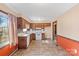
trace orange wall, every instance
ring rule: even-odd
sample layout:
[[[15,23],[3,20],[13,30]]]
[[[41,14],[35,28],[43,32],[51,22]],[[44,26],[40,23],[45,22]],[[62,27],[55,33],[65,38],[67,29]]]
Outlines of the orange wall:
[[[9,45],[6,46],[0,49],[0,56],[7,56],[11,54],[16,48],[17,50],[17,45],[15,46],[10,47]]]
[[[72,55],[79,56],[79,42],[76,41],[68,38],[63,37],[58,35],[57,38],[57,44],[66,50],[69,54],[70,55]]]

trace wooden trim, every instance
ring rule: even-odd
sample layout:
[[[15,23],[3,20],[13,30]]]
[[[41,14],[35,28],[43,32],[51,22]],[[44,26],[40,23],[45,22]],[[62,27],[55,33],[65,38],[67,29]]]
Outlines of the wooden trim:
[[[9,56],[11,56],[18,51],[18,48],[12,52]]]
[[[0,10],[0,12],[1,12],[8,15],[8,13],[2,10]]]
[[[59,36],[68,40],[69,40],[79,43],[79,41],[74,40],[70,38],[65,37],[61,35],[56,35]]]
[[[17,17],[18,19],[22,19],[28,24],[30,24],[30,22],[25,19],[21,17]]]
[[[57,20],[53,22],[53,24],[52,24],[52,29],[53,29],[52,35],[53,34],[53,40],[57,39],[55,38],[57,36]],[[56,25],[56,28],[55,28],[55,25]],[[55,31],[56,31],[56,34],[55,34]],[[56,30],[55,29],[56,29]]]

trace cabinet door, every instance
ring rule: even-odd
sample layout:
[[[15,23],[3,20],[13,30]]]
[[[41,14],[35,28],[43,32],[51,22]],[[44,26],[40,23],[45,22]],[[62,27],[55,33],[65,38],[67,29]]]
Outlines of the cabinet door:
[[[21,29],[23,25],[22,24],[22,18],[18,17],[17,20],[17,26],[18,30],[20,27]]]
[[[32,24],[32,29],[35,29],[36,25],[35,27],[35,24]]]
[[[42,40],[45,40],[45,33],[42,33]]]
[[[27,40],[26,42],[27,38],[23,37],[18,37],[18,47],[19,49],[23,49],[27,48]]]
[[[25,21],[26,20],[22,19],[22,28],[25,28]]]
[[[32,40],[36,40],[36,36],[35,33],[30,34],[32,35]]]

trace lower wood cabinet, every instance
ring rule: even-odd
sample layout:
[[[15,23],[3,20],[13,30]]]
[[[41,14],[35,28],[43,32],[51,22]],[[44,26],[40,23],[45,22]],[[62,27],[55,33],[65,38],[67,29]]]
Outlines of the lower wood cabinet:
[[[45,33],[42,33],[42,40],[45,40]]]
[[[30,42],[31,44],[32,40],[36,40],[36,36],[35,33],[31,33],[30,36]]]
[[[36,36],[35,33],[32,33],[30,36],[31,41],[32,40],[36,40]]]
[[[27,37],[18,37],[18,48],[21,49],[26,49],[27,47]]]

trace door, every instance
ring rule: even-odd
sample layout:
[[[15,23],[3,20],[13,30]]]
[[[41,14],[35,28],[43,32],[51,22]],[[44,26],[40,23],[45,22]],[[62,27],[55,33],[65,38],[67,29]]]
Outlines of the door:
[[[55,40],[57,35],[57,21],[54,21],[53,24],[53,40]]]

